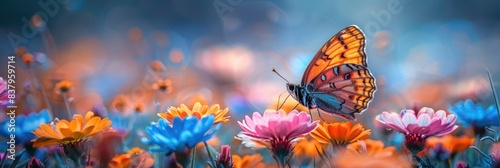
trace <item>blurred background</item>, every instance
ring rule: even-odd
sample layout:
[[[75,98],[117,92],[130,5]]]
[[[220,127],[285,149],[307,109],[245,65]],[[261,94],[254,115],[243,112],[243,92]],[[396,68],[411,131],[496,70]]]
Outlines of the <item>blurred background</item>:
[[[377,80],[377,89],[374,100],[360,119],[370,126],[373,116],[384,111],[395,111],[416,106],[427,106],[437,109],[444,109],[457,101],[469,98],[488,105],[494,103],[485,69],[489,68],[498,90],[500,75],[498,49],[500,45],[500,2],[495,0],[469,1],[422,1],[400,0],[366,1],[335,1],[323,0],[314,2],[294,0],[281,1],[251,0],[26,0],[4,0],[0,6],[0,76],[6,77],[7,55],[17,55],[17,80],[19,104],[25,113],[46,108],[42,100],[24,96],[26,92],[30,92],[30,70],[47,92],[55,112],[64,110],[62,99],[54,91],[54,84],[63,79],[73,82],[74,88],[71,93],[72,108],[81,113],[95,108],[100,103],[110,111],[116,107],[117,99],[122,98],[129,104],[125,107],[133,108],[136,103],[143,103],[146,115],[151,117],[143,123],[156,120],[156,112],[165,110],[170,106],[178,106],[182,103],[190,105],[197,101],[229,107],[233,123],[256,111],[262,111],[276,105],[279,95],[286,92],[285,81],[270,71],[273,67],[291,82],[299,83],[305,68],[319,48],[332,36],[348,25],[358,25],[364,32],[367,39],[366,49],[369,68]],[[158,76],[151,75],[152,71],[161,73],[160,78],[172,80],[172,92],[162,97],[163,105],[159,110],[155,109],[154,104],[158,98],[152,87]],[[24,64],[22,55],[27,53],[33,54],[33,66],[28,67]],[[286,93],[281,96],[281,101],[286,97]]]

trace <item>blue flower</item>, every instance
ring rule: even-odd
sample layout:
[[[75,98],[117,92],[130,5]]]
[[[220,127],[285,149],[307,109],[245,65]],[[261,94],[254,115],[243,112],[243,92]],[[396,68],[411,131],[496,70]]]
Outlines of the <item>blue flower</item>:
[[[40,127],[40,124],[45,124],[51,122],[51,117],[48,110],[45,109],[38,113],[32,111],[28,116],[24,115],[19,115],[17,116],[13,125],[16,125],[13,127],[9,127],[11,121],[9,117],[4,121],[0,125],[0,136],[10,138],[10,134],[14,132],[16,144],[23,144],[37,137],[31,132]],[[11,132],[8,128],[14,128],[15,130]]]
[[[153,123],[149,126],[145,130],[150,139],[144,138],[141,140],[146,144],[154,146],[149,149],[153,152],[165,152],[167,153],[183,151],[187,148],[193,148],[200,142],[206,141],[213,137],[215,132],[220,128],[220,124],[219,124],[212,128],[214,121],[214,115],[208,115],[199,119],[195,117],[188,116],[183,119],[179,117],[175,117],[171,125],[169,125],[168,121],[163,118],[159,119],[157,123]]]
[[[455,113],[457,117],[460,124],[465,127],[476,126],[474,127],[496,126],[500,125],[498,117],[498,113],[497,108],[493,105],[489,106],[486,110],[481,104],[475,104],[469,99],[464,102],[459,102],[453,106],[449,106],[448,109],[450,112]]]

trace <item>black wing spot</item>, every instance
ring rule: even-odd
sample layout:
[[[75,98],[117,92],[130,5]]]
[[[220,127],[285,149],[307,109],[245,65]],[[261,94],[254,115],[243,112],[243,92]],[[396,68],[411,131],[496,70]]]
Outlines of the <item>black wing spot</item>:
[[[350,74],[348,73],[344,75],[344,79],[346,80],[350,79]]]
[[[348,46],[346,45],[344,45],[344,49],[348,49]]]
[[[345,53],[343,51],[340,56],[342,58],[346,58],[345,55]]]
[[[345,43],[342,39],[340,42],[341,45],[345,45]]]

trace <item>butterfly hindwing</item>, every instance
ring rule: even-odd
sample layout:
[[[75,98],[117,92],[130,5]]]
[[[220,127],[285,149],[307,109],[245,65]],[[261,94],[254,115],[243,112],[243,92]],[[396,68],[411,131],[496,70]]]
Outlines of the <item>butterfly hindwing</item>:
[[[366,59],[366,55],[364,50],[365,44],[365,38],[362,32],[358,27],[353,25],[345,28],[332,37],[329,41],[327,41],[317,53],[312,60],[308,66],[303,76],[301,84],[304,85],[308,83],[314,78],[327,69],[344,64],[353,64],[362,65],[367,67]]]
[[[349,119],[354,119],[353,113],[360,113],[365,109],[366,109],[373,96],[376,89],[375,80],[373,76],[365,66],[354,64],[345,64],[333,67],[324,71],[310,82],[313,87],[313,91],[310,95],[312,99],[313,103],[315,103],[318,108],[327,113],[340,115],[344,117],[349,117]]]

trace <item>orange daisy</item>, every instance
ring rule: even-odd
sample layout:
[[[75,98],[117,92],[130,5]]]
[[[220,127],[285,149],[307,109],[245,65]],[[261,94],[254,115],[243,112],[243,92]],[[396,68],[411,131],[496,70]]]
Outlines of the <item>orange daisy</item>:
[[[59,94],[66,93],[72,89],[73,85],[74,84],[66,80],[63,80],[59,82],[55,85],[55,92]]]
[[[131,161],[130,155],[128,154],[123,154],[113,157],[111,161],[108,165],[111,168],[129,168]]]
[[[474,142],[475,140],[474,138],[470,138],[466,136],[457,137],[450,135],[446,135],[440,138],[436,137],[431,137],[427,139],[426,144],[427,148],[434,148],[439,144],[441,144],[446,150],[450,152],[450,154],[452,157],[459,153],[464,151],[468,149]]]
[[[163,91],[161,92],[170,93],[172,92],[172,84],[171,80],[166,79],[164,80],[160,80],[162,79],[158,80],[156,83],[155,82],[152,86],[153,89]]]
[[[112,123],[108,118],[101,119],[103,118],[94,115],[94,113],[90,111],[86,113],[85,117],[79,114],[74,115],[73,119],[70,121],[63,119],[56,123],[46,124],[41,124],[40,127],[32,133],[39,137],[35,141],[33,145],[35,147],[48,146],[58,144],[66,145],[83,141],[99,133],[109,130]]]
[[[382,158],[365,153],[355,154],[348,150],[340,153],[333,159],[329,165],[331,166],[343,168],[359,168],[361,167],[380,168],[396,167],[401,168],[411,168],[412,166],[411,162],[404,156],[398,156],[382,157]]]
[[[318,149],[321,153],[323,146],[324,145],[320,143],[316,140],[314,139],[306,140],[308,139],[303,139],[298,141],[294,148],[294,152],[296,156],[306,156],[311,158],[319,156]]]
[[[384,144],[382,141],[366,139],[361,141],[355,142],[348,145],[347,149],[356,153],[362,154],[363,153],[373,156],[377,158],[393,156],[395,153],[395,147],[393,146],[384,148]]]
[[[227,123],[225,122],[229,121],[229,116],[225,116],[228,112],[228,108],[221,110],[219,104],[216,104],[210,107],[207,105],[200,105],[202,104],[198,102],[196,103],[195,103],[192,109],[189,109],[186,105],[182,104],[181,105],[180,107],[170,107],[168,111],[164,113],[158,113],[158,116],[165,119],[171,123],[172,123],[175,117],[179,117],[183,119],[187,116],[194,116],[200,119],[205,116],[211,115],[215,115],[215,119],[214,124],[223,123]]]
[[[317,128],[312,133],[311,131],[311,136],[321,143],[326,144],[332,144],[333,146],[344,147],[349,144],[355,142],[359,140],[367,139],[371,133],[370,129],[365,130],[361,124],[357,124],[353,125],[349,122],[340,122],[328,124],[323,122],[324,123],[319,124]]]
[[[263,157],[259,154],[256,154],[252,155],[247,155],[243,157],[241,157],[238,155],[232,155],[232,158],[234,163],[233,168],[263,168],[266,166],[263,162]]]

